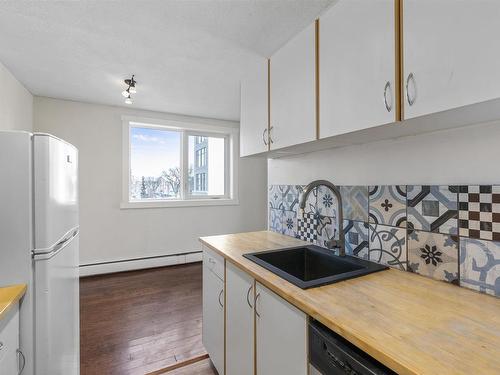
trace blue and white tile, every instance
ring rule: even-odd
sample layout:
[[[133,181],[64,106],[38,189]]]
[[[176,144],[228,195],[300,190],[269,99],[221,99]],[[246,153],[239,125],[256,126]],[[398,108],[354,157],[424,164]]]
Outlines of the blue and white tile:
[[[317,213],[317,203],[318,189],[314,188],[310,193],[307,198],[305,204],[305,206],[303,212],[304,214]],[[304,195],[304,190],[302,189],[299,193],[299,203],[302,198],[303,193]]]
[[[299,197],[303,189],[302,185],[283,185],[283,202],[284,210],[293,211],[298,212],[299,201]]]
[[[269,208],[269,230],[275,232],[279,233],[283,233],[283,221],[284,211],[280,209]]]
[[[346,254],[356,256],[363,259],[368,259],[369,254],[369,250],[368,223],[364,222],[349,220],[344,220],[344,224],[345,246]]]
[[[297,212],[295,211],[291,211],[287,210],[283,212],[283,221],[282,219],[283,227],[283,234],[293,237],[297,237]]]
[[[270,209],[284,209],[283,202],[283,193],[280,187],[280,185],[270,185],[268,189],[268,204]]]
[[[468,288],[499,297],[500,295],[500,242],[496,242],[469,238],[461,238],[460,247],[460,285]]]
[[[447,186],[411,185],[407,187],[407,200],[408,228],[438,233],[457,235],[458,231],[458,186]]]
[[[354,220],[364,222],[368,222],[368,209],[369,205],[368,192],[368,186],[341,186],[340,189],[342,200],[344,219],[350,220]]]
[[[337,217],[338,203],[337,197],[335,195],[332,190],[325,186],[319,186],[317,192],[317,200],[316,204],[317,212],[319,215],[336,218]]]
[[[406,186],[402,185],[378,185],[369,187],[369,222],[373,224],[389,225],[392,226],[406,228]]]
[[[338,228],[337,224],[336,219],[332,217],[319,215],[320,216],[316,216],[318,220],[317,233],[317,239],[316,244],[321,247],[328,248],[327,242],[334,239],[338,239],[338,232],[337,228]]]
[[[408,271],[420,274],[431,278],[448,282],[458,285],[459,281],[458,268],[458,237],[453,235],[441,234],[409,229],[408,232]]]
[[[369,227],[369,260],[384,264],[397,269],[403,270],[407,270],[407,252],[406,229],[393,227],[384,225],[370,224]]]

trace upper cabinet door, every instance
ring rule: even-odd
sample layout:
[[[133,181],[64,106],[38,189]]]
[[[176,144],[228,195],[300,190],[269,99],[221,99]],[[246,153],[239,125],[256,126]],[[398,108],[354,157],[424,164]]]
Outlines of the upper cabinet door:
[[[500,61],[500,49],[497,44],[500,33],[500,0],[490,0],[459,1],[454,0],[405,0],[403,6],[404,89],[404,118],[410,118],[484,101],[500,97],[500,72],[498,68]]]
[[[395,21],[394,0],[341,0],[320,18],[319,26],[320,112],[320,138],[337,135],[396,121],[395,60]]]
[[[315,78],[315,27],[314,22],[291,40],[271,57],[270,70],[270,90],[271,94],[270,115],[271,120],[270,125],[271,150],[311,141],[316,139],[316,111]]]
[[[268,60],[263,58],[261,63],[256,65],[241,82],[241,107],[240,130],[240,156],[246,156],[256,154],[268,151]]]

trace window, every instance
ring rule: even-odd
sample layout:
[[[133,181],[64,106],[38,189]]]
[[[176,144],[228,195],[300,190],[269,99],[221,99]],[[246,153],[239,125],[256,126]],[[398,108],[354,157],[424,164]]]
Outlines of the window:
[[[130,128],[130,167],[129,200],[143,200],[176,199],[180,198],[181,178],[181,132],[175,131],[135,126]]]
[[[193,127],[181,127],[179,123],[151,124],[136,121],[124,120],[124,178],[124,191],[123,208],[189,205],[203,201],[231,201],[224,204],[233,204],[237,202],[234,196],[235,187],[230,183],[234,180],[231,177],[235,170],[234,153],[235,130],[231,128],[211,127],[207,130]]]

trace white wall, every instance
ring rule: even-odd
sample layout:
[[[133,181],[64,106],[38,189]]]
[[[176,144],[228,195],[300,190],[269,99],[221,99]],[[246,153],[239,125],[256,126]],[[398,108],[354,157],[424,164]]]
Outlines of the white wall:
[[[239,206],[229,206],[132,209],[120,209],[122,183],[122,115],[141,116],[151,118],[176,119],[186,119],[186,117],[115,107],[35,97],[34,124],[35,131],[48,132],[69,141],[79,149],[80,171],[80,224],[81,228],[80,253],[80,264],[90,264],[102,262],[197,251],[202,250],[197,237],[208,235],[266,229],[267,223],[266,193],[267,177],[266,159],[239,159]]]
[[[29,91],[18,81],[2,63],[0,63],[0,130],[17,130],[32,131],[33,127],[33,97]]]
[[[500,184],[500,122],[474,125],[468,127],[387,141],[366,144],[316,152],[280,159],[268,160],[268,176],[269,184],[306,184],[313,180],[321,178],[329,180],[338,185],[414,184]]]

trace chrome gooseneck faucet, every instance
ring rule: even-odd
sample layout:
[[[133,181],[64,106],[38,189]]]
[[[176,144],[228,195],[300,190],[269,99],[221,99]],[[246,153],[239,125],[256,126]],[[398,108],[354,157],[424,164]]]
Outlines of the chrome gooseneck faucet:
[[[328,181],[324,180],[317,180],[308,184],[305,188],[299,204],[299,207],[302,213],[303,212],[308,197],[312,191],[316,188],[320,186],[324,186],[330,189],[335,195],[337,199],[338,205],[338,212],[339,236],[339,240],[332,239],[327,241],[326,244],[329,249],[333,249],[337,248],[340,256],[345,256],[345,237],[343,227],[343,214],[342,201],[341,194],[339,190],[335,185]]]

